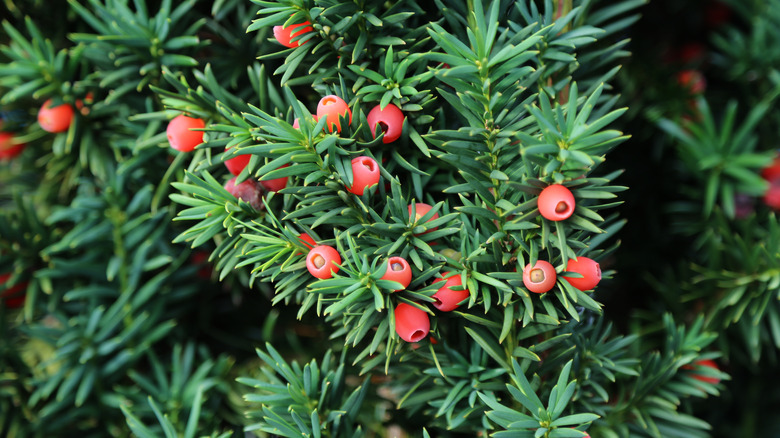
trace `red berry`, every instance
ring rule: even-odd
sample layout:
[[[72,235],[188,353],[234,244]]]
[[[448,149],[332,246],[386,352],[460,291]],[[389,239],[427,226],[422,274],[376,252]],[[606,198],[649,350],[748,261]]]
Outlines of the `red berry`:
[[[766,180],[770,182],[775,180],[780,179],[780,155],[778,155],[772,162],[768,167],[764,168],[761,172],[761,176]]]
[[[365,190],[379,183],[380,176],[380,172],[378,164],[373,158],[366,156],[352,158],[353,185],[347,188],[348,191],[356,195],[361,196],[364,194]]]
[[[260,210],[264,208],[262,200],[263,194],[263,189],[257,181],[249,179],[244,181],[236,186],[236,177],[232,177],[225,185],[224,188],[235,197],[248,203],[256,210]]]
[[[228,159],[224,161],[225,166],[226,166],[230,173],[237,176],[245,169],[251,159],[251,155],[246,155],[238,155],[233,158]],[[226,146],[226,151],[229,150]]]
[[[288,177],[282,177],[266,180],[261,180],[260,183],[265,189],[269,191],[276,192],[286,187],[288,181]],[[288,167],[290,164],[286,164],[280,167],[281,168]]]
[[[303,243],[307,248],[312,249],[315,245],[316,247],[316,242],[313,237],[312,237],[307,233],[302,233],[298,235],[298,237]]]
[[[441,278],[434,281],[433,284],[444,281],[444,283],[432,297],[436,300],[433,304],[439,311],[449,312],[460,306],[458,304],[470,296],[468,289],[458,290],[453,290],[452,287],[462,287],[463,285],[460,275],[454,275],[445,279],[446,278]],[[442,277],[446,277],[452,273],[450,272],[445,272]]]
[[[777,179],[772,182],[765,193],[763,197],[763,201],[766,205],[775,210],[780,210],[780,179]]]
[[[336,127],[337,132],[341,132],[340,118],[347,115],[350,125],[352,121],[352,113],[347,103],[340,97],[333,95],[329,95],[322,98],[318,104],[316,114],[318,118],[327,117],[326,122],[326,127],[329,132],[333,132],[333,126]]]
[[[336,265],[341,263],[341,257],[335,248],[325,245],[319,245],[310,250],[306,258],[306,265],[309,272],[315,277],[321,279],[327,279],[331,277],[341,269]]]
[[[367,120],[369,128],[373,137],[376,138],[376,126],[379,125],[380,129],[384,132],[383,143],[387,144],[393,142],[399,138],[401,134],[405,117],[401,110],[395,104],[389,104],[383,109],[378,105],[374,107],[367,116]]]
[[[705,366],[712,368],[719,371],[719,367],[717,365],[714,361],[709,359],[695,361],[693,365],[686,365],[681,368],[686,369],[695,369],[696,365],[700,367]],[[705,376],[697,374],[693,374],[692,377],[697,380],[708,383],[714,384],[718,384],[720,382],[720,378]]]
[[[39,124],[43,130],[52,133],[58,133],[67,131],[72,121],[74,115],[74,111],[72,106],[68,104],[62,104],[51,108],[52,99],[45,101],[38,113],[37,119]]]
[[[527,289],[535,293],[545,293],[552,289],[556,282],[557,275],[554,267],[549,262],[542,260],[538,260],[533,266],[529,263],[523,270],[523,282]]]
[[[21,154],[24,149],[26,145],[24,143],[20,143],[14,144],[14,137],[12,133],[8,132],[0,132],[0,161],[9,160]]]
[[[199,278],[206,279],[210,279],[211,277],[212,269],[208,260],[210,254],[206,251],[196,251],[192,253],[190,259],[191,263],[196,266],[200,266],[196,274]]]
[[[411,282],[412,278],[412,273],[411,268],[407,261],[401,257],[396,256],[388,258],[387,268],[385,273],[380,279],[394,281],[400,283],[403,287],[399,289],[395,289],[394,291],[399,291],[407,288]]]
[[[399,303],[394,312],[395,320],[395,328],[396,332],[404,341],[411,342],[418,342],[426,337],[430,329],[430,322],[428,314],[424,311],[414,306],[404,303]]]
[[[411,224],[415,224],[432,209],[432,206],[424,203],[414,203],[414,217],[413,214],[413,205],[408,205],[408,210],[410,217]],[[438,213],[434,213],[428,221],[436,220],[439,216]],[[432,231],[437,229],[437,227],[434,227],[421,234],[425,234]]]
[[[167,137],[171,147],[176,150],[183,152],[191,152],[195,147],[203,142],[203,132],[192,129],[201,129],[205,128],[205,123],[202,119],[189,117],[184,115],[179,115],[170,121],[167,128]]]
[[[571,285],[580,290],[583,291],[594,289],[601,279],[601,272],[599,263],[589,258],[580,256],[576,259],[569,260],[565,271],[578,273],[583,276],[582,278],[564,277]]]
[[[309,43],[307,39],[306,43],[301,43],[300,38],[305,34],[313,31],[309,21],[304,21],[303,23],[295,24],[291,24],[286,27],[282,26],[274,26],[273,29],[274,36],[279,43],[288,48],[295,48],[303,44]],[[292,40],[298,38],[294,41]]]
[[[296,129],[300,129],[300,122],[298,118],[295,118],[293,123],[292,126],[292,127]],[[312,115],[313,120],[314,118],[315,124],[318,120],[318,119],[317,115]]]
[[[568,188],[559,184],[553,184],[543,189],[537,200],[537,206],[542,216],[547,219],[553,221],[560,221],[569,218],[572,214],[575,208],[575,203],[574,196]]]
[[[302,233],[297,236],[304,246],[310,250],[316,246],[318,246],[317,245],[316,241],[308,234],[306,233]],[[300,255],[303,253],[297,252],[296,255]]]
[[[718,1],[713,1],[704,9],[705,23],[709,26],[714,28],[720,26],[729,21],[732,14],[730,7],[725,3]]]
[[[678,84],[688,91],[691,94],[700,94],[704,92],[706,88],[706,81],[702,73],[697,70],[684,70],[677,73],[677,80]]]
[[[4,274],[0,274],[0,303],[4,303],[7,308],[18,308],[24,303],[26,295],[23,293],[26,289],[29,283],[21,283],[4,289],[5,285],[11,277],[11,273],[6,273]]]

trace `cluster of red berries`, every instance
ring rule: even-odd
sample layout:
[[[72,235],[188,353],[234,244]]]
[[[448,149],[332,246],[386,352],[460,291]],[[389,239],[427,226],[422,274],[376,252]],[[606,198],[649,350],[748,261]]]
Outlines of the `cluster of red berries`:
[[[377,128],[384,133],[383,143],[387,144],[396,141],[401,135],[405,118],[404,114],[396,105],[389,103],[383,109],[380,104],[370,110],[367,116],[367,121],[374,139],[377,133]],[[347,103],[341,97],[334,95],[329,95],[322,98],[317,106],[315,121],[326,117],[326,129],[332,133],[334,129],[339,133],[341,132],[341,118],[345,118],[352,122],[352,112]]]
[[[594,289],[601,280],[601,272],[599,263],[587,257],[580,256],[579,258],[569,260],[565,270],[571,273],[576,273],[582,275],[579,277],[563,276],[572,286],[582,291],[586,291]],[[557,274],[553,265],[546,261],[542,260],[538,260],[534,265],[528,264],[523,271],[523,282],[527,289],[532,292],[541,294],[547,292],[553,288],[557,280]]]
[[[192,152],[203,140],[204,120],[180,114],[169,122],[166,132],[169,143],[173,149],[183,152]],[[389,103],[384,109],[377,106],[370,111],[367,117],[369,124],[372,128],[372,136],[376,137],[377,128],[384,132],[383,143],[391,143],[400,137],[404,121],[404,115],[398,107]],[[247,180],[236,186],[234,178],[226,183],[225,189],[238,198],[250,203],[255,209],[260,209],[263,190],[278,191],[287,186],[287,177],[259,181]],[[351,193],[362,196],[368,188],[378,184],[380,177],[380,167],[372,157],[360,156],[352,160],[353,182],[346,189]],[[341,132],[341,117],[345,118],[352,122],[352,113],[347,103],[338,96],[329,95],[322,98],[318,104],[316,114],[312,116],[315,120],[325,118],[327,132]],[[223,161],[230,173],[237,176],[247,167],[251,158],[250,155],[239,155]],[[299,129],[299,122],[297,118],[292,125]]]
[[[396,331],[401,338],[408,342],[417,342],[426,337],[430,329],[430,321],[427,313],[420,308],[401,302],[394,311]],[[340,255],[334,247],[327,245],[316,245],[310,235],[302,234],[299,238],[308,246],[312,246],[306,257],[306,265],[309,272],[315,277],[321,279],[331,278],[340,270],[339,266],[342,260]],[[433,296],[434,300],[434,307],[442,311],[450,311],[456,308],[460,302],[468,297],[468,291],[463,289],[460,276],[452,276],[447,279],[441,278],[433,282],[445,282]],[[412,271],[408,262],[403,257],[393,256],[388,258],[386,271],[380,279],[394,281],[402,286],[397,289],[393,289],[393,293],[406,289],[412,281]],[[408,207],[412,224],[416,224],[419,219],[427,214],[432,207],[423,203],[417,203]],[[433,220],[439,216],[436,212],[428,221]],[[446,272],[445,277],[451,274]]]

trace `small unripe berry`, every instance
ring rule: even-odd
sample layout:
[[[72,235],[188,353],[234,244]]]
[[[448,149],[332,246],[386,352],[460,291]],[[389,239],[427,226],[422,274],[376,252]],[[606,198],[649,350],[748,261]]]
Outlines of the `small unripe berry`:
[[[549,262],[542,260],[538,260],[535,265],[527,264],[523,271],[523,282],[527,289],[535,293],[544,293],[552,289],[556,282],[557,276],[555,269]]]
[[[168,141],[173,149],[183,152],[191,152],[195,147],[203,142],[203,138],[204,132],[192,129],[201,129],[205,128],[205,123],[202,119],[189,117],[184,115],[179,115],[170,121],[166,130]]]
[[[430,322],[428,314],[424,311],[414,306],[404,303],[399,303],[394,312],[396,333],[406,342],[418,342],[426,337],[430,329]]]
[[[300,39],[293,40],[294,38],[303,36],[306,33],[314,31],[309,21],[304,21],[303,23],[291,24],[286,27],[282,26],[274,26],[273,29],[274,36],[279,43],[288,48],[295,48],[303,44],[308,43],[308,39],[305,43],[301,43]]]
[[[367,120],[369,128],[373,137],[376,138],[376,126],[379,125],[380,129],[384,132],[383,143],[387,144],[396,141],[401,135],[405,117],[401,110],[394,104],[389,104],[383,109],[378,105],[374,107],[367,116]]]
[[[74,110],[72,106],[68,104],[62,104],[51,108],[52,99],[49,100],[45,101],[38,113],[37,120],[42,129],[51,133],[58,133],[67,131],[71,124],[74,116]]]
[[[407,261],[404,258],[395,256],[388,258],[387,269],[385,273],[380,279],[394,281],[400,283],[403,287],[399,289],[395,289],[394,291],[399,291],[407,288],[411,282],[412,278],[412,273],[411,268]]]
[[[571,285],[580,290],[583,291],[594,289],[601,280],[601,272],[599,263],[589,258],[581,256],[576,259],[569,259],[566,269],[567,272],[575,272],[581,274],[582,278],[564,277]]]
[[[377,184],[380,179],[380,170],[378,164],[373,158],[366,156],[354,157],[351,162],[353,177],[353,182],[352,186],[347,188],[348,191],[356,195],[361,196],[364,194],[365,190]]]
[[[315,277],[321,279],[326,279],[330,278],[341,269],[336,265],[341,263],[341,257],[336,249],[327,245],[319,245],[310,250],[306,258],[306,265],[309,272]]]
[[[559,221],[564,220],[570,217],[574,211],[575,207],[575,203],[574,196],[568,188],[559,184],[553,184],[543,189],[537,200],[537,205],[541,215],[545,218],[552,221]]]
[[[257,181],[250,179],[244,181],[236,186],[236,177],[232,177],[225,185],[224,188],[235,197],[248,203],[256,210],[262,210],[264,207],[262,200],[263,194],[263,189]]]
[[[318,104],[316,114],[318,118],[326,117],[326,128],[329,132],[333,132],[333,127],[335,126],[337,132],[341,132],[340,118],[348,115],[350,125],[352,121],[352,113],[347,103],[341,98],[335,95],[329,95],[322,98]]]
[[[432,297],[436,300],[433,304],[439,311],[449,312],[459,307],[459,303],[466,299],[470,296],[468,289],[456,290],[451,289],[454,287],[462,287],[463,285],[460,275],[454,275],[445,279],[446,278],[441,278],[434,281],[433,284],[444,282],[436,293]],[[450,272],[445,272],[442,277],[446,277],[452,273]]]

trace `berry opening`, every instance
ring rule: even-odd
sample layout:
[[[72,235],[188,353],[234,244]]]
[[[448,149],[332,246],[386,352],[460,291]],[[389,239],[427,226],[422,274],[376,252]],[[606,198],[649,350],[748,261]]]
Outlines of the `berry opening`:
[[[334,104],[335,102],[336,104],[336,99],[332,97],[326,97],[324,98],[323,98],[321,103],[325,106]]]
[[[321,268],[325,265],[326,261],[321,255],[316,255],[312,260],[312,262],[317,269]]]
[[[541,269],[532,269],[529,276],[532,283],[540,283],[544,281],[545,279],[545,275],[543,270]]]
[[[378,124],[383,133],[387,134],[389,127],[385,122],[381,121],[377,123]]]
[[[421,340],[426,336],[426,332],[422,330],[417,330],[411,334],[410,337],[411,342],[416,342]]]
[[[404,268],[402,264],[398,263],[392,263],[391,266],[391,270],[396,271],[402,271]]]
[[[374,161],[370,159],[365,159],[361,161],[361,164],[367,168],[370,172],[374,172],[375,168],[374,167]]]
[[[443,305],[443,304],[440,299],[436,297],[431,297],[435,299],[434,300],[433,305],[438,308],[438,307]]]
[[[570,207],[569,206],[567,202],[561,201],[556,205],[555,212],[561,214],[562,214],[568,211]]]

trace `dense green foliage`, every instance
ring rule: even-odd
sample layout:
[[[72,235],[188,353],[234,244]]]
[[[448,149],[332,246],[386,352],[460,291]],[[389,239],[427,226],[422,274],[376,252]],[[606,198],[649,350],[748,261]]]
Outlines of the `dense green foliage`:
[[[640,20],[646,0],[488,1],[188,0],[69,0],[5,5],[0,50],[1,129],[27,145],[21,155],[0,161],[0,275],[0,291],[16,285],[21,290],[0,298],[0,433],[4,436],[231,436],[339,437],[387,436],[606,437],[704,437],[744,427],[704,411],[720,400],[737,404],[739,389],[719,398],[730,376],[706,364],[714,359],[734,372],[774,364],[780,342],[779,261],[780,229],[770,208],[759,201],[769,185],[759,174],[773,159],[780,77],[770,46],[780,39],[776,1],[735,4],[731,23],[697,24],[714,54],[663,64],[645,47],[655,42],[647,26],[663,13]],[[168,121],[182,114],[204,120],[203,141],[190,153],[169,148]],[[541,214],[536,199],[552,183],[569,187],[577,203],[570,218],[554,222]],[[341,254],[340,270],[331,278],[317,279],[307,270],[307,236]],[[565,278],[569,260],[585,256],[600,262],[605,279],[593,290],[580,290]],[[418,343],[402,340],[395,310],[402,303],[423,311],[431,328]],[[381,127],[368,124],[370,110],[395,104],[405,116],[401,138],[385,144]],[[47,99],[76,108],[66,131],[47,133],[35,115]],[[548,260],[559,274],[551,291],[533,294],[523,281],[525,266]],[[360,196],[349,190],[358,180],[351,161],[360,155],[376,159],[381,181]],[[315,109],[326,94],[341,97],[351,110],[334,133]],[[459,278],[466,298],[452,313],[437,310],[440,277]],[[413,275],[409,287],[385,278],[392,255],[406,259]],[[710,82],[706,92],[673,82],[677,71],[703,70]],[[310,26],[289,49],[278,42],[274,27],[307,22]],[[226,160],[250,157],[235,179],[259,198],[233,194]],[[651,189],[641,175],[668,162]],[[771,423],[752,422],[753,437],[773,430]],[[635,207],[637,196],[647,196],[645,206],[621,210],[623,199]],[[268,181],[281,178],[286,184],[269,190]],[[705,15],[690,4],[684,16]],[[420,202],[433,208],[415,217]],[[663,42],[667,49],[684,37]],[[623,299],[638,290],[648,295]]]

